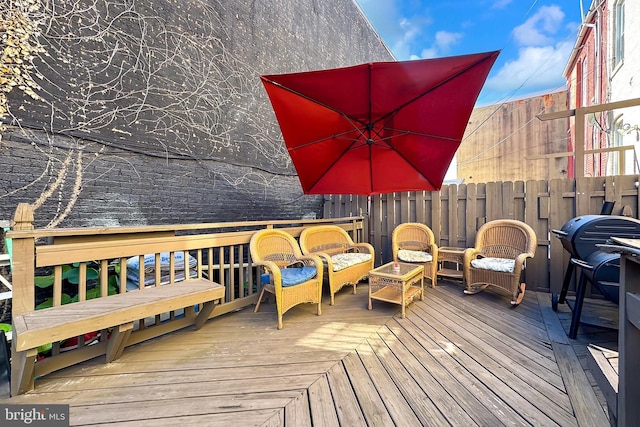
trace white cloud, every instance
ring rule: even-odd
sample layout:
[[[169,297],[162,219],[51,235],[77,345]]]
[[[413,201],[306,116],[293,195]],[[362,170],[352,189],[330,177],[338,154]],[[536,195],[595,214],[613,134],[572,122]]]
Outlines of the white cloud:
[[[399,59],[407,58],[411,56],[411,47],[412,43],[420,33],[420,27],[408,19],[403,17],[399,22],[399,28],[403,31],[398,36],[394,44],[390,47],[395,56]]]
[[[398,60],[413,59],[417,57],[415,53],[417,41],[423,35],[422,31],[430,25],[432,21],[430,17],[423,15],[418,15],[406,16],[401,9],[402,2],[395,0],[357,0],[363,10],[366,10],[366,15],[374,27],[376,31],[385,42]]]
[[[544,46],[552,43],[553,37],[560,27],[565,15],[558,6],[544,6],[536,13],[528,19],[521,25],[515,28],[512,33],[516,43],[522,46]]]
[[[492,4],[491,8],[494,9],[502,9],[509,5],[512,1],[513,0],[497,0]]]
[[[562,87],[566,82],[562,74],[565,68],[573,46],[573,40],[567,39],[561,42],[555,41],[557,32],[565,29],[563,22],[565,14],[558,6],[543,6],[520,26],[514,28],[512,35],[515,41],[519,46],[517,57],[506,61],[502,67],[488,79],[485,84],[487,91],[498,93],[508,93],[510,98],[517,93],[524,93],[546,89]]]
[[[452,45],[458,44],[463,37],[463,33],[457,33],[445,31],[438,31],[435,36],[436,41],[435,42],[439,49],[445,52],[449,50]]]
[[[411,55],[413,56],[409,59],[427,59],[434,58],[438,57],[438,52],[437,48],[426,48],[421,51],[420,56],[416,55]]]
[[[517,59],[506,62],[502,68],[493,76],[486,81],[485,86],[489,90],[514,93],[519,90],[524,92],[542,88],[559,87],[564,84],[562,74],[573,46],[569,41],[553,46],[530,46],[520,48]]]
[[[411,59],[426,59],[439,57],[447,54],[453,45],[459,44],[459,43],[463,37],[463,33],[457,33],[445,31],[438,31],[435,35],[435,41],[431,47],[425,48],[421,51],[420,56],[413,55]]]

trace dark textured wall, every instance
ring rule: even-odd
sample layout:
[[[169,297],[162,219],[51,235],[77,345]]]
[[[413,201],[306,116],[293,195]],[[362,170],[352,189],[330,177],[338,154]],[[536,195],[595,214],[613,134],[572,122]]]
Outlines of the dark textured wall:
[[[19,201],[36,204],[36,226],[106,226],[299,218],[306,214],[322,215],[322,197],[303,195],[259,75],[345,66],[393,58],[351,0],[218,1],[214,0],[81,0],[77,2],[50,2],[50,8],[42,10],[40,42],[47,53],[35,60],[33,72],[42,87],[38,92],[43,99],[35,101],[14,90],[8,95],[12,119],[0,142],[0,219],[10,219]]]

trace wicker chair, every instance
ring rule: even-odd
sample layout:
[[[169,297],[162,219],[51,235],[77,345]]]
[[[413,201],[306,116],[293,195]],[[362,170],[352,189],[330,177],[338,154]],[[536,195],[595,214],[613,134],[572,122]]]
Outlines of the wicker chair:
[[[355,295],[357,283],[367,277],[369,273],[374,267],[374,247],[368,243],[354,243],[349,234],[341,227],[334,225],[320,225],[306,228],[300,234],[300,246],[303,254],[315,254],[321,256],[326,265],[330,295],[330,303],[334,306],[334,295],[345,285],[353,285],[353,291]]]
[[[394,228],[392,235],[392,253],[394,261],[400,261],[410,263],[416,263],[424,265],[424,277],[430,279],[432,288],[436,286],[437,282],[437,273],[438,247],[435,241],[434,235],[431,229],[422,223],[402,223]]]
[[[321,315],[321,306],[323,275],[323,262],[318,256],[304,256],[301,252],[297,242],[290,234],[280,230],[267,229],[258,231],[253,235],[250,241],[250,251],[253,264],[259,266],[263,266],[270,279],[268,283],[264,284],[254,311],[258,312],[265,291],[275,295],[278,320],[278,329],[282,329],[283,325],[282,320],[283,314],[291,308],[302,303],[317,303],[317,315]]]
[[[465,294],[474,294],[480,292],[490,285],[504,289],[512,293],[512,299],[511,304],[518,305],[523,299],[526,285],[520,281],[522,272],[525,266],[525,259],[534,257],[537,245],[537,239],[535,233],[531,227],[521,221],[504,219],[491,221],[483,225],[477,232],[475,243],[475,247],[466,249],[464,253],[464,274],[466,285]]]

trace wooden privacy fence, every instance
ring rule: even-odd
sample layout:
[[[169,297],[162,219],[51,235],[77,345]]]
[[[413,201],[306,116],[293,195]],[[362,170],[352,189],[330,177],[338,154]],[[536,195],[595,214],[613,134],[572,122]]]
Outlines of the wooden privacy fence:
[[[638,218],[639,200],[638,176],[622,176],[536,181],[496,182],[476,184],[444,185],[440,192],[408,192],[384,194],[370,197],[358,196],[325,196],[324,218],[366,215],[369,219],[368,239],[376,250],[376,266],[391,260],[391,233],[397,224],[413,221],[423,223],[432,228],[439,246],[468,247],[473,246],[478,228],[488,221],[507,218],[524,221],[534,229],[539,240],[535,258],[528,261],[526,272],[527,285],[529,289],[559,293],[569,258],[559,239],[553,235],[552,230],[559,229],[572,217],[590,214],[599,214],[605,201],[615,202],[612,214]]]

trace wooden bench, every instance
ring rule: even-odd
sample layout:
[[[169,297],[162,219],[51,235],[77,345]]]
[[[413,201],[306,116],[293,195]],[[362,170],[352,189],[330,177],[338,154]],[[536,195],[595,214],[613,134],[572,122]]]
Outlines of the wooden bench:
[[[214,308],[215,301],[224,298],[225,290],[224,286],[205,279],[196,279],[109,296],[105,298],[98,298],[24,313],[13,318],[14,329],[13,338],[16,352],[12,364],[17,364],[19,376],[13,377],[12,388],[14,395],[33,389],[34,385],[36,359],[38,346],[98,331],[108,331],[108,337],[103,342],[106,347],[106,363],[110,362],[118,358],[122,353],[137,320],[178,309],[202,305],[192,324],[198,329],[206,322]]]

